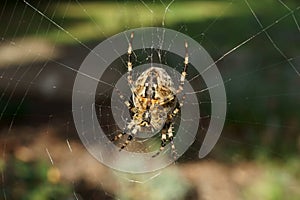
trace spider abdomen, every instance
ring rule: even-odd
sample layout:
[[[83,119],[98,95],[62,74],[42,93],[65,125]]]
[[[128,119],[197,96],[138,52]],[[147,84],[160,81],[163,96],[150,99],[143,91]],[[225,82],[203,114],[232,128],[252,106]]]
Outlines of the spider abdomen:
[[[132,89],[132,97],[135,111],[133,113],[135,117],[133,118],[139,126],[149,128],[153,131],[154,130],[160,130],[163,126],[167,119],[167,118],[174,108],[176,103],[175,102],[176,97],[175,94],[174,84],[171,78],[168,73],[164,69],[156,67],[151,67],[142,73],[136,80]]]

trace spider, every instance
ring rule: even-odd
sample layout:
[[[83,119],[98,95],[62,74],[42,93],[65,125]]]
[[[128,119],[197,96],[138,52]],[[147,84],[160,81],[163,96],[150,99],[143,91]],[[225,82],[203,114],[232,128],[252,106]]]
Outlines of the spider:
[[[128,56],[127,67],[127,81],[132,93],[130,100],[128,100],[119,92],[120,97],[128,108],[131,115],[131,120],[123,131],[111,140],[115,141],[127,134],[127,138],[120,148],[120,151],[126,147],[134,138],[138,131],[156,130],[160,130],[161,140],[160,149],[152,157],[158,156],[164,149],[168,141],[171,144],[172,154],[177,155],[174,143],[174,137],[173,133],[174,125],[174,120],[180,111],[185,97],[184,94],[180,102],[177,99],[178,94],[182,93],[185,80],[187,74],[188,62],[188,50],[187,52],[188,45],[185,41],[185,54],[183,70],[180,79],[179,87],[175,89],[174,84],[169,74],[164,69],[153,66],[146,70],[134,81],[132,77],[132,56],[133,52],[132,47],[132,43],[134,36],[134,32],[132,32],[129,40],[127,56]]]

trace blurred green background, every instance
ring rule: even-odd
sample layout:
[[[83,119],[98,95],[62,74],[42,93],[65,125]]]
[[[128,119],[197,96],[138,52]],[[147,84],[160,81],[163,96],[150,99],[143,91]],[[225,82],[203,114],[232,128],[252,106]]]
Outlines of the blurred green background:
[[[283,1],[279,0],[248,1],[236,0],[187,1],[183,0],[167,1],[154,0],[98,1],[6,1],[2,3],[0,11],[0,79],[0,142],[0,169],[2,176],[1,182],[0,199],[143,199],[260,199],[265,200],[300,199],[300,163],[299,159],[300,145],[300,15],[300,3],[296,0]],[[90,50],[106,38],[128,29],[151,26],[160,28],[164,21],[164,27],[184,33],[199,42],[210,54],[215,61],[224,56],[217,64],[225,82],[228,110],[223,133],[212,153],[205,159],[199,160],[196,155],[202,141],[197,141],[177,164],[157,174],[140,175],[122,174],[111,171],[94,160],[86,151],[82,145],[73,126],[71,102],[72,86],[76,73],[60,66],[65,65],[76,70]]]

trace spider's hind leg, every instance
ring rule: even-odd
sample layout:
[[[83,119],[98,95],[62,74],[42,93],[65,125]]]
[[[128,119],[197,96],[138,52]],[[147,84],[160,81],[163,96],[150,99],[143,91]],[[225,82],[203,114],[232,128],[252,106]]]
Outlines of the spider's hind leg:
[[[125,128],[122,132],[117,135],[115,135],[113,139],[110,140],[113,142],[114,142],[118,140],[123,137],[126,133],[126,129]]]
[[[137,127],[139,126],[134,126],[131,132],[128,136],[126,140],[122,145],[119,150],[120,151],[124,149],[134,138],[134,137],[136,134],[139,128]]]
[[[127,77],[128,84],[131,85],[133,83],[132,74],[132,66],[133,68],[132,61],[132,53],[133,55],[132,45],[134,34],[134,32],[132,32],[130,36],[129,42],[128,45],[128,49],[127,54],[128,58],[127,65],[128,76]]]
[[[178,156],[175,146],[174,141],[173,131],[174,127],[174,123],[171,123],[171,124],[167,132],[168,138],[168,139],[170,142],[171,146],[172,154],[174,158],[175,161]]]
[[[164,149],[166,145],[168,140],[169,140],[171,145],[172,153],[174,157],[174,161],[176,159],[177,155],[177,154],[175,146],[173,139],[174,139],[173,134],[174,123],[172,122],[166,122],[165,125],[162,130],[161,135],[161,146],[158,152],[151,157],[155,157],[159,155]]]
[[[173,111],[168,117],[167,121],[166,121],[161,133],[161,146],[158,152],[151,157],[155,157],[159,155],[164,149],[166,145],[167,140],[169,140],[171,145],[172,154],[175,161],[178,156],[175,146],[174,141],[173,128],[174,130],[174,121],[175,117],[179,114],[182,103],[180,102],[179,104],[179,101],[176,105],[175,109]]]
[[[161,133],[161,146],[159,150],[158,149],[157,153],[152,156],[153,158],[158,156],[164,149],[166,145],[167,141],[167,137],[166,130],[164,127]]]

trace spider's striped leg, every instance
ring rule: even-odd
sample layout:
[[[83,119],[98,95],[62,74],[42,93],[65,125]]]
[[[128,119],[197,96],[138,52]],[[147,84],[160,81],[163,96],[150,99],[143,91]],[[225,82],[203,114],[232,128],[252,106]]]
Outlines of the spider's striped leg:
[[[185,55],[184,64],[184,68],[181,74],[179,87],[178,88],[176,92],[177,94],[182,92],[183,90],[185,79],[187,74],[188,62],[189,58],[188,53],[188,44],[189,43],[185,42]]]
[[[132,100],[127,100],[121,92],[122,91],[119,91],[116,87],[116,92],[117,92],[120,98],[124,103],[127,107],[130,112],[131,110],[134,106]]]
[[[114,142],[118,140],[124,136],[124,134],[125,136],[127,132],[131,129],[133,125],[132,126],[133,122],[132,122],[130,123],[126,126],[122,132],[117,135],[115,135],[113,139],[110,141]]]
[[[167,133],[166,135],[167,131],[167,124],[165,124],[161,132],[161,146],[158,152],[151,157],[155,157],[159,155],[164,149],[166,145],[167,139]]]
[[[174,138],[173,134],[174,122],[173,122],[175,117],[177,116],[180,110],[179,110],[181,106],[179,105],[181,104],[177,104],[177,105],[171,114],[169,115],[167,120],[162,130],[162,134],[161,138],[162,142],[161,141],[161,146],[158,152],[154,155],[151,157],[155,157],[159,155],[164,149],[166,145],[167,139],[170,141],[172,150],[172,154],[174,155],[174,160],[176,159],[177,155],[177,154],[174,142],[173,140]]]
[[[176,92],[177,97],[178,95],[179,94],[183,92],[185,80],[186,78],[189,58],[188,51],[188,44],[189,43],[185,42],[185,55],[184,64],[184,68],[181,74],[180,81],[180,83],[177,91]],[[169,127],[173,128],[174,120],[173,120],[178,114],[180,110],[184,103],[186,97],[184,93],[181,99],[180,99],[178,104],[176,106],[171,115],[172,123],[173,124]],[[173,132],[173,130],[172,129],[169,131],[168,129],[168,138],[170,141],[172,149],[174,156],[177,156],[173,139],[174,139]]]
[[[175,161],[178,156],[175,146],[173,138],[174,139],[173,133],[174,123],[175,122],[172,122],[167,132],[168,138],[169,142],[170,140],[172,152],[174,159]]]
[[[139,126],[134,126],[131,132],[131,134],[129,134],[126,140],[123,144],[119,150],[120,151],[124,149],[133,139],[139,128],[137,127]]]
[[[132,47],[132,43],[134,35],[134,32],[132,32],[130,36],[130,38],[128,46],[128,53],[127,51],[128,59],[127,63],[128,77],[127,75],[128,84],[131,85],[133,84],[132,73],[132,52],[133,54]]]
[[[127,100],[117,88],[116,89],[116,90],[120,98],[124,103],[127,107],[130,113],[134,112],[133,111],[134,105],[132,101],[133,100]],[[123,131],[114,137],[111,141],[113,141],[113,142],[120,139],[123,136],[127,133],[128,129],[128,127],[125,127]]]
[[[122,132],[117,135],[115,135],[113,139],[110,140],[113,142],[114,142],[118,140],[123,136],[125,135],[127,131],[126,128],[122,131]]]

